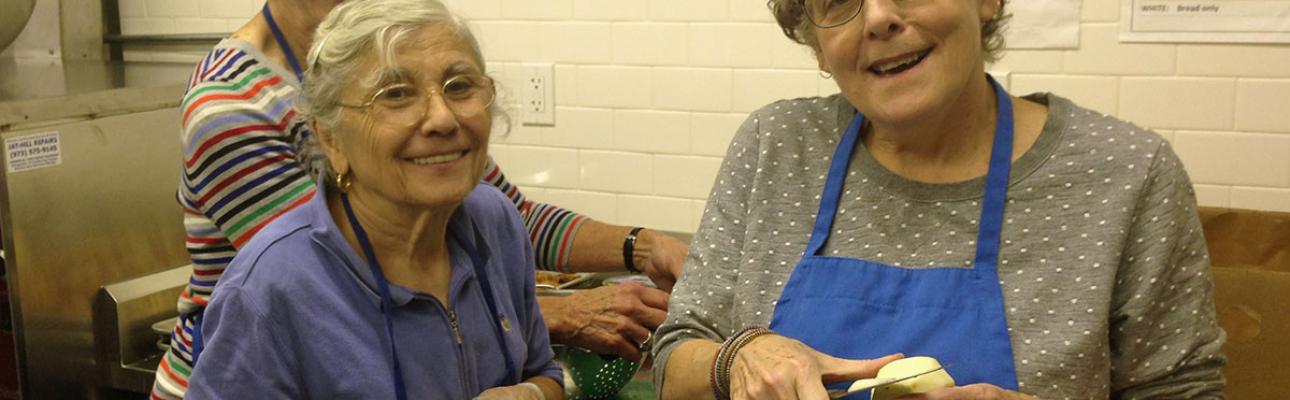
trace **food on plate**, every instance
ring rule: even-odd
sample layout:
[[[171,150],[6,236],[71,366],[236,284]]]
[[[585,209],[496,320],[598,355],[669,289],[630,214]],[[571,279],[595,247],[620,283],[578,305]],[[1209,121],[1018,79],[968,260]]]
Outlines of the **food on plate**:
[[[548,271],[536,271],[536,284],[539,286],[543,286],[558,287],[563,284],[579,279],[583,275],[575,273],[563,273]]]

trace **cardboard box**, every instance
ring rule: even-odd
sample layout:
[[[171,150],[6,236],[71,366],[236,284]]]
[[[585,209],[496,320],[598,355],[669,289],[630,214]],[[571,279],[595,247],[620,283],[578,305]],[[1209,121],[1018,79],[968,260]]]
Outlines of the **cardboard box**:
[[[1237,400],[1277,399],[1290,397],[1290,214],[1243,210],[1202,208],[1200,213],[1212,261],[1217,312],[1220,326],[1227,332],[1228,342],[1223,348],[1230,362],[1224,372],[1227,379],[1229,399]]]

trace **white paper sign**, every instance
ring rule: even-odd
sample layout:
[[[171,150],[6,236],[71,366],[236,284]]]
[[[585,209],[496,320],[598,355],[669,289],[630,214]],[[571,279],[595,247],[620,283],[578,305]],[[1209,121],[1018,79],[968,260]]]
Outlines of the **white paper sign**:
[[[1136,42],[1217,42],[1240,43],[1290,43],[1290,0],[1122,0],[1121,41]]]
[[[1032,49],[1077,48],[1079,44],[1081,0],[1021,0],[1023,1],[1008,1],[1008,10],[1013,16],[1009,22],[1005,33],[1006,47],[1010,49]],[[1107,0],[1090,0],[1094,1],[1109,1]]]
[[[54,166],[61,164],[61,153],[59,132],[53,131],[8,138],[4,140],[7,154],[7,170],[12,173]]]

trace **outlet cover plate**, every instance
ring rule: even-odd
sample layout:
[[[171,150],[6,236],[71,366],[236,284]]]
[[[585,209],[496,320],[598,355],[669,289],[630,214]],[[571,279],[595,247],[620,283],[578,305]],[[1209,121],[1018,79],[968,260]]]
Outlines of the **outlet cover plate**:
[[[522,67],[522,124],[528,126],[555,126],[555,106],[553,63],[524,63]]]

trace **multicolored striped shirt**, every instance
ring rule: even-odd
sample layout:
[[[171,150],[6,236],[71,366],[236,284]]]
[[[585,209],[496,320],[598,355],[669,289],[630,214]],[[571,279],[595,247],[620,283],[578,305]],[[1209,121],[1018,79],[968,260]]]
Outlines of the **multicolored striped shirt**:
[[[574,238],[581,227],[589,218],[571,211],[551,205],[528,200],[518,189],[506,179],[500,168],[490,157],[485,168],[484,181],[498,188],[515,203],[523,219],[532,242],[536,259],[536,265],[539,269],[566,272],[566,267],[571,255]]]
[[[181,104],[181,131],[184,154],[182,170],[177,196],[183,210],[187,246],[194,270],[178,301],[180,318],[171,336],[171,346],[158,367],[152,394],[152,399],[181,399],[186,391],[193,364],[192,350],[196,316],[207,306],[213,288],[238,249],[270,221],[309,201],[315,195],[315,184],[309,172],[313,163],[300,160],[302,148],[311,134],[306,119],[295,105],[302,86],[293,73],[274,63],[251,43],[238,39],[224,39],[195,68]],[[502,190],[518,207],[534,244],[537,267],[548,270],[563,270],[569,259],[574,235],[588,218],[560,208],[528,200],[502,174],[499,166],[490,159],[483,179]]]

